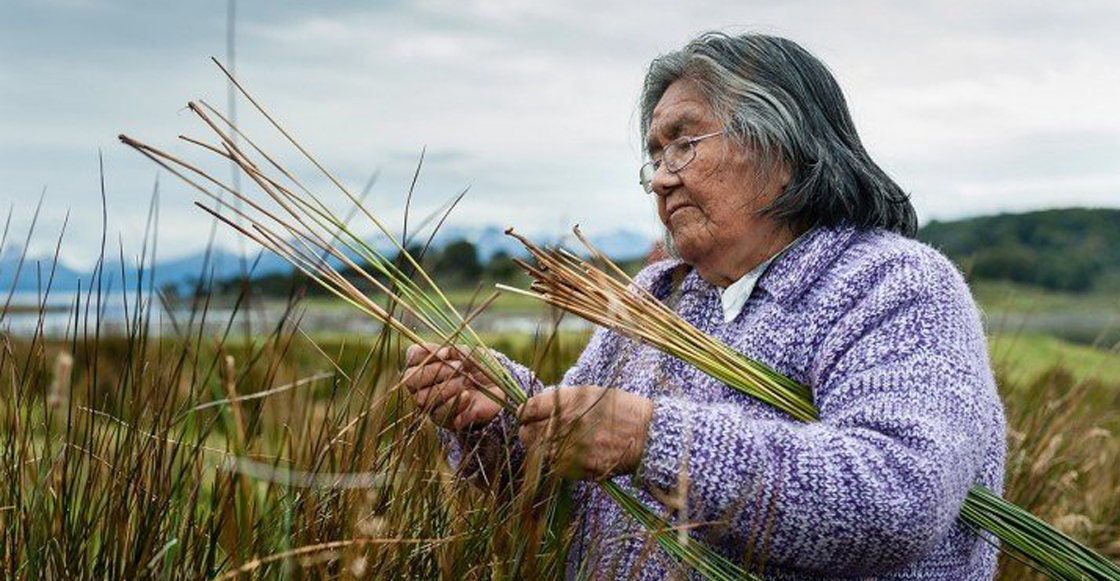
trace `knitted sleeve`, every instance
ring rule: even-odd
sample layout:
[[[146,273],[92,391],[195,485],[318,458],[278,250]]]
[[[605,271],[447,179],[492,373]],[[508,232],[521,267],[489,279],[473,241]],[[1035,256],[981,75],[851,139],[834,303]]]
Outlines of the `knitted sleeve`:
[[[502,410],[491,422],[480,428],[455,432],[440,427],[440,436],[447,449],[449,463],[464,477],[486,483],[500,477],[507,479],[515,472],[524,457],[524,446],[518,435],[518,427],[515,415],[510,410]],[[602,359],[605,351],[604,343],[612,342],[607,331],[597,329],[576,364],[567,371],[560,385],[573,385],[593,382],[598,361]],[[496,351],[495,356],[505,366],[530,397],[538,394],[547,389],[529,368]]]
[[[744,546],[746,560],[835,575],[875,574],[919,557],[949,532],[981,462],[979,405],[986,405],[994,391],[978,315],[965,283],[951,264],[932,253],[895,257],[863,272],[859,284],[865,291],[854,293],[846,312],[825,336],[811,375],[820,422],[753,419],[736,403],[703,403],[673,398],[657,399],[640,473],[645,485],[662,495],[684,482],[688,521],[719,523],[705,530]]]
[[[456,431],[439,428],[440,439],[446,447],[448,462],[460,476],[484,485],[511,480],[524,456],[523,446],[517,435],[517,422],[512,413],[503,409],[494,420],[479,428]],[[513,377],[529,395],[540,391],[542,384],[529,369],[495,350],[493,353],[500,363],[508,369]]]
[[[449,463],[464,477],[488,482],[502,473],[512,474],[524,456],[524,447],[517,435],[517,422],[513,413],[503,410],[492,422],[478,429],[455,432],[440,428],[440,438],[447,447]],[[609,374],[618,372],[624,362],[615,356],[625,338],[603,328],[597,328],[574,366],[566,372],[558,386],[604,383]],[[493,352],[531,397],[547,389],[527,367],[498,352]],[[665,271],[667,265],[662,263],[646,268],[635,277],[635,284],[649,290],[660,273]]]

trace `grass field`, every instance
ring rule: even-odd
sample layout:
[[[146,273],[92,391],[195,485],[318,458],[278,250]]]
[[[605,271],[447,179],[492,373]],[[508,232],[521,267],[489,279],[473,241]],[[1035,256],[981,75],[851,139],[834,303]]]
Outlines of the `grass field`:
[[[1066,341],[1053,335],[996,333],[989,336],[989,350],[993,366],[1011,384],[1029,383],[1039,378],[1056,366],[1067,370],[1075,380],[1094,380],[1103,384],[1115,386],[1120,390],[1120,349],[1096,347]]]
[[[516,487],[477,488],[461,484],[449,469],[435,431],[396,386],[400,346],[384,335],[361,337],[324,331],[304,336],[287,322],[247,340],[233,324],[227,335],[185,327],[178,336],[151,338],[138,325],[130,337],[100,337],[95,324],[66,341],[0,335],[0,372],[6,396],[0,400],[0,577],[7,579],[100,578],[158,579],[285,578],[561,579],[569,531],[564,525],[564,503],[554,480],[519,480]],[[1117,559],[1120,555],[1120,475],[1113,468],[1120,459],[1120,362],[1115,353],[1044,334],[993,334],[992,356],[1010,423],[1007,497]],[[556,381],[582,349],[587,332],[535,337],[522,333],[489,334],[486,343],[535,368],[546,382]],[[1000,580],[1032,578],[1025,568],[1009,561],[1002,565]],[[534,308],[515,299],[500,308],[510,310]],[[339,308],[319,300],[312,308]]]

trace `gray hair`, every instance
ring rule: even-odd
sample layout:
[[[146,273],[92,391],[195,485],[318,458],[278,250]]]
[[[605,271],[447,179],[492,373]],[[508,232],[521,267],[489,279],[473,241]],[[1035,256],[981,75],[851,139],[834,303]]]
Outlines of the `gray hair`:
[[[859,139],[840,87],[822,62],[791,40],[759,34],[731,35],[710,31],[692,40],[682,49],[657,57],[648,68],[640,101],[640,119],[643,144],[648,134],[654,109],[669,86],[682,78],[695,83],[724,125],[733,142],[740,144],[759,159],[759,172],[784,165],[790,172],[790,183],[763,212],[778,219],[807,226],[849,224],[863,228],[879,227],[913,237],[917,229],[916,213],[907,194],[872,160]]]

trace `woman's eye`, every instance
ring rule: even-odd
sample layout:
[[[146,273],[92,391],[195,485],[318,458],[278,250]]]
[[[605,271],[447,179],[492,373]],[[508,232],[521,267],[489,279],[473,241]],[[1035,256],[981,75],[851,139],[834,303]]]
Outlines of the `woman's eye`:
[[[663,158],[672,160],[681,158],[687,151],[689,144],[687,141],[680,141],[668,145],[663,152]]]

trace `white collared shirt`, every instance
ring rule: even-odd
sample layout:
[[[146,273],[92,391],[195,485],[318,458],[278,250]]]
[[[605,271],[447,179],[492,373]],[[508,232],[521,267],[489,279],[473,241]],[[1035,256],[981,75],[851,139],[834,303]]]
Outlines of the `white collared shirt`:
[[[725,288],[720,289],[720,298],[724,316],[724,323],[730,323],[737,317],[753,292],[758,281],[775,260],[806,237],[807,231],[793,241],[773,256],[748,272],[740,278]]]

